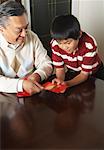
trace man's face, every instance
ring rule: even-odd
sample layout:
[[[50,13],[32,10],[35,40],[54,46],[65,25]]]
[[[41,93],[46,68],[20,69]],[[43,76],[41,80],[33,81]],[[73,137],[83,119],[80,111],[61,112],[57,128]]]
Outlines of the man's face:
[[[26,34],[26,32],[28,25],[27,15],[25,13],[21,16],[13,16],[9,17],[9,18],[8,22],[6,26],[2,28],[2,33],[7,42],[13,44],[20,44],[24,41]]]

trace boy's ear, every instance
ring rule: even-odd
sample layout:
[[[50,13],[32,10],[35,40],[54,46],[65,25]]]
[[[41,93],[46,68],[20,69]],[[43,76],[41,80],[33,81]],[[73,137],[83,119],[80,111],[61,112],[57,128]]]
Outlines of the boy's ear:
[[[82,31],[80,29],[80,38],[82,35]]]

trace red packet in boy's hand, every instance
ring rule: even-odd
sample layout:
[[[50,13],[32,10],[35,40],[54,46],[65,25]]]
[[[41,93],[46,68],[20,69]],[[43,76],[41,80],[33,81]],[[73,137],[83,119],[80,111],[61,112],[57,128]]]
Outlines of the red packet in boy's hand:
[[[45,89],[46,90],[47,90],[57,93],[64,93],[67,87],[68,86],[64,85],[59,84],[61,85],[54,84],[51,82],[46,82],[46,83],[42,85]]]

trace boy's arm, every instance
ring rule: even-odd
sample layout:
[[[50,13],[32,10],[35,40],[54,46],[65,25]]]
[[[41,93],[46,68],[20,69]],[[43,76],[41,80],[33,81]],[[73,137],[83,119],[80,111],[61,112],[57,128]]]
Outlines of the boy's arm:
[[[56,78],[60,79],[60,80],[64,81],[65,77],[65,69],[63,68],[56,68]]]
[[[77,76],[70,80],[66,81],[66,85],[69,87],[71,87],[75,85],[77,85],[87,80],[89,75],[88,73],[79,72],[81,73],[77,75]]]

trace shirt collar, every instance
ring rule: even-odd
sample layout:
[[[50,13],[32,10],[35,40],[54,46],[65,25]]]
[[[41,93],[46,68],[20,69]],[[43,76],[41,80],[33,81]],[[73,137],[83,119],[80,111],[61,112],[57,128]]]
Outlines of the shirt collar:
[[[8,47],[15,50],[16,49],[19,47],[19,44],[9,44],[8,42]]]

